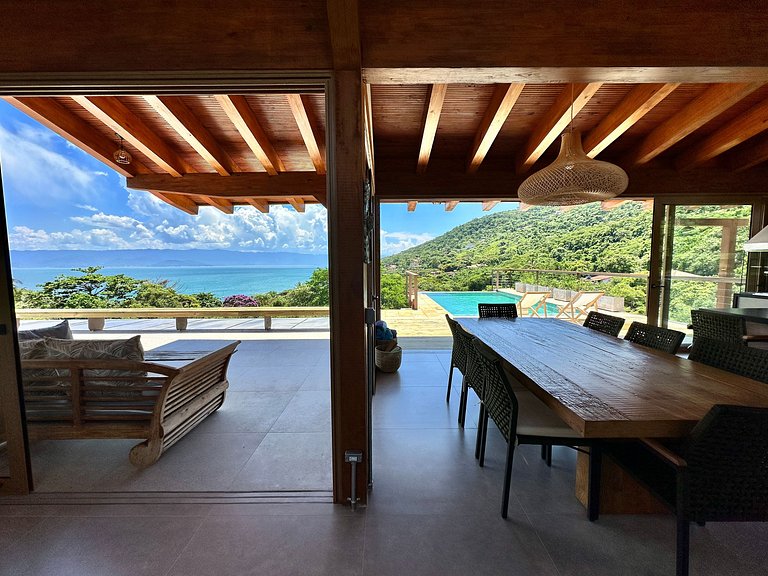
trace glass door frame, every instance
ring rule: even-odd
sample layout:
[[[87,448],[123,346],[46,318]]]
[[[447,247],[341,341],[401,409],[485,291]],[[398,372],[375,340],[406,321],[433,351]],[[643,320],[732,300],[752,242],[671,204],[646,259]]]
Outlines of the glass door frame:
[[[677,206],[732,205],[748,205],[752,207],[749,231],[750,238],[768,224],[766,210],[768,198],[760,196],[739,194],[726,196],[722,195],[658,196],[654,198],[651,238],[651,246],[647,292],[647,322],[652,325],[666,326],[670,291],[670,270],[664,270],[665,264],[671,267],[675,211]],[[759,255],[755,253],[748,253],[746,266],[747,272],[745,291],[752,291],[757,289],[757,274],[752,271]],[[668,221],[672,221],[672,226],[667,226]]]

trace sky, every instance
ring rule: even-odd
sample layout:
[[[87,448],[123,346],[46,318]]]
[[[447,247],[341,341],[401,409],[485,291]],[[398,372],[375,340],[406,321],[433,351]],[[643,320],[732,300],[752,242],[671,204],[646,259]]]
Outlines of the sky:
[[[146,192],[126,189],[124,177],[7,103],[0,99],[0,160],[10,245],[12,250],[101,249],[220,249],[254,251],[284,251],[308,253],[327,253],[327,217],[325,207],[307,204],[305,213],[298,213],[291,207],[271,206],[267,215],[251,207],[236,207],[233,215],[228,215],[212,207],[201,207],[197,216],[187,214],[163,202]],[[381,248],[384,256],[398,252],[434,238],[456,226],[489,213],[517,208],[515,203],[501,203],[489,212],[482,212],[480,203],[461,203],[451,212],[446,212],[443,205],[420,203],[414,212],[408,212],[405,204],[381,204]]]

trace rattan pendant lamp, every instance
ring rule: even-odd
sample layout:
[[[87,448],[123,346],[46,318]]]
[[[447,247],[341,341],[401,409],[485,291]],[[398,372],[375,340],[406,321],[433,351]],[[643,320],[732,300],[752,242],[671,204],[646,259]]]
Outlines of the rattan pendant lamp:
[[[610,199],[622,193],[628,187],[628,176],[622,168],[610,163],[589,158],[583,151],[580,132],[573,130],[573,106],[571,106],[571,120],[568,129],[562,134],[560,152],[553,163],[528,177],[519,187],[518,196],[521,201],[530,205],[560,206],[581,204]]]

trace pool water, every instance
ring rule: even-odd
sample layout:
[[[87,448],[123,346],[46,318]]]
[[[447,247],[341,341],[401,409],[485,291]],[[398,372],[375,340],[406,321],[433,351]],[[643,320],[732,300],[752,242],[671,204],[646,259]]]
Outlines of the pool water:
[[[478,303],[516,303],[520,300],[520,296],[503,292],[489,291],[477,291],[473,292],[423,292],[453,316],[478,316]],[[556,305],[547,303],[547,309],[548,315],[556,316],[558,309]]]

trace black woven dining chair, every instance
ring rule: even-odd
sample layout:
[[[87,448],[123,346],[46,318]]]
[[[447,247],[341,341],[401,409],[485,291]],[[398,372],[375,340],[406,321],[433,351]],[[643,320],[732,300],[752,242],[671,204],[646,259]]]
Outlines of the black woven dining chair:
[[[710,338],[700,336],[694,339],[688,358],[693,361],[699,362],[749,378],[763,382],[768,383],[768,350],[764,349],[747,347],[740,343],[718,341]]]
[[[635,321],[630,326],[624,339],[629,341],[672,354],[676,353],[686,335],[681,332],[666,328],[653,326]]]
[[[517,444],[580,446],[590,446],[590,469],[588,507],[590,521],[596,519],[599,507],[599,483],[601,460],[600,443],[595,440],[582,438],[532,393],[526,390],[513,389],[502,366],[501,359],[494,351],[479,340],[475,338],[472,342],[475,351],[468,356],[468,370],[476,380],[482,382],[480,419],[477,434],[476,453],[480,466],[484,466],[489,417],[494,422],[507,443],[507,449],[502,496],[501,517],[507,519],[514,451]]]
[[[609,448],[610,455],[627,469],[675,512],[677,520],[676,576],[687,576],[689,567],[690,522],[701,524],[713,521],[768,521],[768,408],[721,405],[715,405],[694,428],[689,436],[676,446],[665,445],[656,440],[645,440],[639,444],[626,445],[612,444]]]
[[[472,347],[471,341],[475,338],[469,333],[457,322],[446,314],[446,318],[453,337],[453,343],[446,399],[446,403],[450,401],[453,371],[455,367],[462,373],[462,381],[460,397],[458,420],[459,426],[463,427],[465,422],[468,393],[470,388],[474,390],[479,397],[480,391],[480,386],[475,383],[471,374],[468,373],[468,357],[471,351]]]
[[[583,326],[612,336],[617,337],[625,322],[623,318],[605,314],[594,311],[589,311],[585,320]]]
[[[478,303],[478,314],[480,318],[517,318],[518,314],[517,305],[514,303]]]
[[[701,309],[691,310],[693,340],[703,337],[718,341],[744,345],[757,342],[768,342],[768,334],[746,334],[746,319],[730,314]]]

